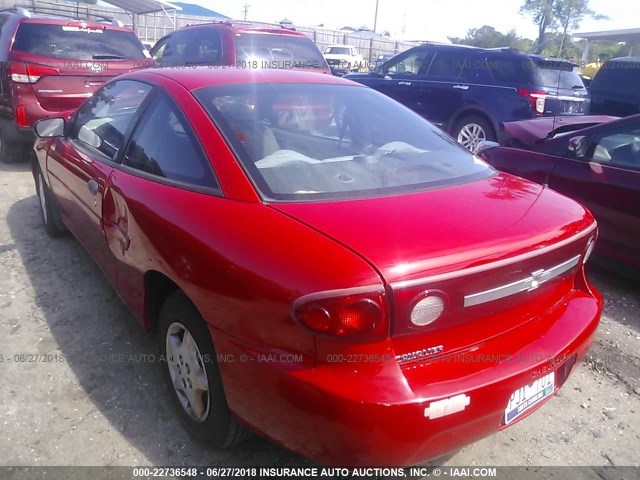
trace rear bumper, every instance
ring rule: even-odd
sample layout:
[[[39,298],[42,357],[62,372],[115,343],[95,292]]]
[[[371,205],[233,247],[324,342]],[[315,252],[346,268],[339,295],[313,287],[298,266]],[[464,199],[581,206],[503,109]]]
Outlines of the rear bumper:
[[[513,392],[552,371],[556,373],[556,390],[562,386],[576,361],[583,357],[593,340],[600,318],[602,303],[598,292],[574,291],[568,300],[545,316],[516,329],[518,337],[527,339],[524,345],[514,341],[510,332],[474,347],[473,355],[511,356],[512,360],[487,362],[481,366],[455,362],[434,361],[400,366],[395,359],[379,364],[322,364],[309,369],[286,363],[265,363],[256,360],[255,350],[241,346],[237,341],[217,331],[213,332],[218,353],[245,358],[245,362],[220,364],[228,402],[233,412],[247,426],[287,448],[323,464],[404,466],[417,464],[442,456],[504,428],[504,410]],[[425,417],[425,410],[432,402],[463,394],[469,397],[469,404],[464,410],[434,419]],[[434,383],[429,379],[442,378],[443,368],[447,373],[447,380]],[[543,402],[523,414],[524,418],[541,406]]]

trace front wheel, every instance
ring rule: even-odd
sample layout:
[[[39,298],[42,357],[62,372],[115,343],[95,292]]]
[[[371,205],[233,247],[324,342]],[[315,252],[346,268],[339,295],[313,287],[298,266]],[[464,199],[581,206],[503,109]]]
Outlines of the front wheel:
[[[195,307],[182,292],[175,292],[169,296],[161,308],[159,320],[159,338],[165,361],[164,376],[182,421],[188,431],[197,439],[213,447],[222,448],[230,447],[244,438],[245,432],[232,416],[227,404],[225,396],[212,340],[203,318]]]
[[[496,141],[496,135],[490,122],[486,119],[478,115],[469,115],[456,122],[451,135],[464,147],[473,152],[478,145],[483,141]]]
[[[42,172],[38,168],[36,178],[36,189],[42,218],[46,233],[51,237],[57,237],[65,233],[66,230],[61,220],[57,207],[53,201],[51,192],[45,181]]]

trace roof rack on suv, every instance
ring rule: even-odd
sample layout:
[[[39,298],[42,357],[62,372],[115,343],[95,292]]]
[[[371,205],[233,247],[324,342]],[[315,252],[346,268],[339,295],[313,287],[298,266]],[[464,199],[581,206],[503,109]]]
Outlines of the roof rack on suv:
[[[16,13],[23,16],[27,17],[31,17],[32,16],[31,12],[27,9],[23,7],[9,7],[11,8],[6,8],[0,9],[0,12],[7,12]]]
[[[204,23],[197,23],[185,25],[188,27],[204,25],[211,24],[222,24],[227,25],[231,27],[236,26],[253,26],[262,27],[281,28],[292,31],[296,31],[295,27],[286,24],[278,23],[274,23],[254,21],[244,20],[214,20],[210,22]]]
[[[34,15],[40,17],[58,19],[65,19],[67,18],[77,20],[81,20],[96,23],[110,24],[114,26],[123,27],[124,23],[120,20],[115,18],[101,15],[93,14],[90,15],[97,18],[95,21],[89,18],[79,18],[75,15],[70,14],[65,10],[60,10],[54,7],[46,8],[49,10],[53,10],[55,14],[37,12],[35,8],[32,11],[25,7],[21,6],[15,6],[15,7],[0,9],[0,12],[11,12],[25,17],[32,18]]]

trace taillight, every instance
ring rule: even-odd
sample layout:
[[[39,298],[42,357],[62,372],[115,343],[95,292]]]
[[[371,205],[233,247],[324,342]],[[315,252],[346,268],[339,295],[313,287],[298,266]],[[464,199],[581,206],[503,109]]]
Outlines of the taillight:
[[[60,75],[60,71],[56,68],[44,65],[32,63],[28,63],[13,61],[10,65],[11,79],[17,83],[27,83],[32,84],[37,82],[42,76],[56,75]]]
[[[521,88],[517,90],[520,95],[528,99],[530,103],[532,109],[534,113],[539,114],[543,114],[545,110],[545,105],[546,93],[543,91],[530,90]]]
[[[372,292],[361,292],[345,295],[338,292],[330,292],[307,295],[295,301],[292,307],[292,315],[296,321],[315,333],[338,338],[342,338],[360,341],[382,339],[388,337],[389,331],[388,310],[385,292],[381,290]]]

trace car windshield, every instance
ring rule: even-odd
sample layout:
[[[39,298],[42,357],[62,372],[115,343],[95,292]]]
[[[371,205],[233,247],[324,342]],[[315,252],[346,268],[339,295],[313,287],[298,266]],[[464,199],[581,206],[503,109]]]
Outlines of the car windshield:
[[[584,84],[578,73],[577,69],[570,66],[558,63],[552,63],[544,64],[536,63],[538,72],[541,80],[544,87],[565,89],[584,89]]]
[[[129,32],[98,27],[86,27],[67,25],[58,25],[34,23],[22,23],[17,32],[12,50],[55,58],[82,60],[102,59],[107,60],[140,59],[147,58],[143,45],[133,32]]]
[[[197,98],[208,112],[236,153],[248,174],[264,197],[272,200],[303,201],[373,197],[402,193],[458,184],[492,176],[494,170],[417,114],[374,90],[359,86],[314,84],[244,84],[206,87],[195,92]]]
[[[325,54],[349,55],[350,55],[350,51],[348,48],[342,47],[328,47],[325,52]]]
[[[310,39],[305,37],[289,35],[276,35],[245,33],[235,34],[237,65],[249,68],[276,68],[291,69],[295,68],[310,69],[322,69],[327,68],[326,63],[320,52]]]

